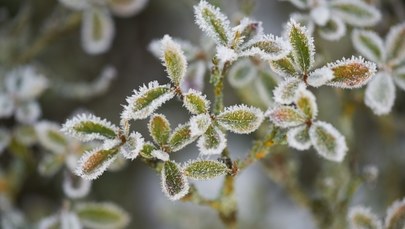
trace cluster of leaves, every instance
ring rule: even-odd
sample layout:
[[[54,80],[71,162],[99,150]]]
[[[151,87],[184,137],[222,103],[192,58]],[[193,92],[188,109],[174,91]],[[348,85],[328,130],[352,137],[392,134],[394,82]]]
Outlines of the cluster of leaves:
[[[396,201],[387,209],[386,214],[384,221],[381,220],[377,215],[373,213],[371,209],[361,206],[357,206],[353,207],[349,210],[347,219],[350,227],[350,229],[361,229],[365,228],[374,229],[399,229],[405,227],[405,200],[399,200],[401,201]]]
[[[359,28],[362,27],[368,27],[376,25],[381,18],[381,14],[379,10],[366,1],[360,0],[287,0],[299,9],[307,11],[307,13],[293,13],[290,17],[295,20],[306,26],[311,34],[315,31],[324,39],[329,40],[339,40],[346,34],[347,26],[348,25]]]
[[[121,17],[129,17],[137,14],[144,8],[148,1],[149,0],[75,0],[59,0],[62,4],[70,9],[83,12],[81,37],[83,49],[89,54],[99,54],[108,51],[111,46],[114,37],[115,31],[114,23],[111,14]]]

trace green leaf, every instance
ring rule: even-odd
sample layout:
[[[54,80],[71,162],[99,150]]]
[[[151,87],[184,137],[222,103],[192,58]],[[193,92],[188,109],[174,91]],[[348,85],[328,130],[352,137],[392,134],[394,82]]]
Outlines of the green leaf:
[[[329,20],[325,25],[326,26],[318,27],[319,31],[319,35],[324,39],[331,41],[336,41],[340,39],[344,36],[345,36],[347,30],[346,25],[343,20],[339,17],[335,15],[332,14]]]
[[[76,174],[84,179],[89,180],[93,180],[99,177],[111,164],[115,160],[117,155],[119,151],[117,148],[107,149],[101,149],[97,148],[87,152],[79,159],[77,167]]]
[[[196,180],[207,180],[226,174],[229,170],[227,166],[225,164],[218,161],[210,160],[197,160],[189,162],[183,167],[184,173],[188,178],[190,178]]]
[[[283,104],[290,104],[294,102],[298,95],[299,91],[304,90],[305,90],[305,84],[302,80],[295,78],[287,78],[287,79],[281,82],[273,91],[274,96],[274,100],[278,103]]]
[[[38,168],[38,172],[43,176],[50,177],[54,175],[61,169],[65,162],[65,158],[64,155],[58,154],[47,154],[43,156],[43,157],[39,162]]]
[[[381,14],[378,9],[370,5],[363,1],[343,0],[335,0],[330,2],[330,6],[332,9],[332,13],[336,15],[347,23],[353,26],[363,27],[368,26],[372,26],[376,24],[381,18]]]
[[[92,229],[114,229],[125,228],[129,223],[130,219],[128,214],[122,209],[116,205],[111,203],[80,203],[74,209],[84,227]]]
[[[310,148],[312,144],[311,143],[310,138],[308,132],[308,127],[305,125],[300,125],[300,126],[289,129],[287,133],[287,142],[289,146],[294,148],[298,150],[306,150]]]
[[[303,124],[307,121],[307,119],[302,111],[296,109],[290,106],[277,106],[275,107],[270,109],[266,112],[266,116],[268,116],[271,122],[275,125],[279,127],[285,128],[297,126]]]
[[[227,140],[224,133],[218,128],[211,126],[210,126],[205,133],[199,139],[197,143],[197,145],[199,149],[201,155],[210,155],[221,154],[224,149],[226,148]]]
[[[138,91],[134,91],[134,94],[130,97],[127,98],[128,105],[124,107],[124,110],[121,116],[122,119],[128,119],[126,120],[132,119],[136,120],[140,119],[144,119],[151,115],[153,112],[163,104],[174,97],[175,95],[170,85],[159,85],[157,81],[153,81],[146,85],[142,86]]]
[[[141,151],[140,150],[140,155],[143,157],[147,159],[151,159],[155,157],[152,154],[153,151],[157,149],[151,142],[145,142]]]
[[[387,212],[385,220],[385,229],[403,229],[405,225],[405,200],[396,200],[387,210]]]
[[[167,145],[171,130],[170,124],[166,117],[164,115],[160,114],[154,114],[151,118],[149,122],[148,128],[151,135],[155,143],[159,145],[160,146],[162,146]]]
[[[263,35],[255,38],[250,41],[244,46],[240,55],[245,56],[258,56],[264,60],[276,60],[284,58],[290,53],[291,49],[290,44],[286,41],[279,37],[275,37],[271,35]]]
[[[386,44],[385,51],[386,49],[388,59],[394,64],[398,64],[399,63],[405,59],[405,23],[401,23],[392,27],[387,35],[386,40]]]
[[[385,56],[384,43],[380,36],[374,32],[373,31],[355,30],[352,33],[352,38],[353,44],[357,51],[364,56],[370,60],[371,60],[375,62],[381,63],[385,60]]]
[[[350,59],[346,59],[344,58],[334,63],[330,63],[326,66],[333,71],[334,78],[327,83],[327,85],[336,87],[345,88],[349,89],[362,87],[364,85],[375,75],[376,71],[376,66],[374,63],[366,61],[362,58],[353,57]]]
[[[287,32],[289,40],[291,44],[292,48],[292,55],[293,59],[296,64],[300,69],[302,73],[307,74],[312,67],[314,62],[314,56],[315,48],[313,42],[313,38],[309,34],[305,27],[303,27],[299,24],[294,21],[290,21],[287,28],[288,28]]]
[[[208,114],[201,114],[199,115],[198,115],[191,117],[190,122],[190,127],[191,133],[190,133],[192,137],[199,136],[205,133],[208,128],[211,124],[212,121],[210,115]]]
[[[348,218],[350,229],[382,229],[382,223],[374,213],[372,213],[370,209],[358,206],[350,208],[348,215]]]
[[[308,90],[303,90],[299,91],[295,101],[295,105],[296,105],[298,109],[304,113],[308,119],[315,119],[317,115],[318,111],[318,108],[316,103],[316,99],[314,95]]]
[[[291,55],[290,55],[286,57],[278,60],[273,61],[269,61],[270,66],[272,70],[278,74],[283,77],[292,77],[296,75],[297,75],[297,71],[295,68],[292,57]]]
[[[169,77],[174,84],[174,85],[179,86],[182,82],[185,76],[187,68],[187,63],[186,58],[179,44],[173,41],[171,37],[166,34],[161,41],[163,53],[161,58],[163,62]]]
[[[41,145],[45,148],[49,150],[54,153],[64,153],[67,149],[68,143],[66,138],[60,131],[60,126],[56,123],[54,123],[46,121],[39,121],[35,126],[35,128],[37,135],[38,140]]]
[[[162,189],[166,196],[171,200],[178,200],[185,196],[189,191],[189,185],[187,180],[183,173],[183,172],[179,165],[173,161],[166,161],[164,164],[161,174],[162,185]]]
[[[196,137],[192,137],[191,134],[190,124],[186,123],[188,124],[182,124],[180,125],[174,130],[169,139],[169,144],[171,151],[175,152],[178,151],[186,146],[196,140]]]
[[[68,121],[63,125],[62,130],[65,133],[82,141],[89,141],[97,139],[98,140],[105,140],[117,138],[116,137],[118,133],[118,128],[112,124],[108,121],[92,115],[81,114]]]
[[[241,134],[246,134],[250,133],[254,131],[259,127],[262,122],[264,117],[263,113],[260,109],[253,107],[249,107],[245,105],[236,105],[234,106],[228,107],[221,113],[216,117],[217,122],[224,128],[230,131]]]
[[[207,100],[205,95],[202,95],[202,93],[193,89],[188,89],[190,90],[186,93],[184,95],[183,101],[184,105],[189,112],[193,114],[199,114],[206,113],[209,111],[210,107],[210,102]]]

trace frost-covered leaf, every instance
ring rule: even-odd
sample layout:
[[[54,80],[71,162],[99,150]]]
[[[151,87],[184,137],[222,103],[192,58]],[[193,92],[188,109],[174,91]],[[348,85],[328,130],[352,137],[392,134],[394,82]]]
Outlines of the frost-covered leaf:
[[[180,124],[173,132],[170,137],[168,142],[170,147],[171,151],[178,151],[191,143],[195,140],[196,140],[196,137],[191,135],[191,131],[190,124],[186,123],[188,124]]]
[[[228,79],[230,84],[234,87],[237,88],[241,88],[245,86],[251,82],[258,74],[258,73],[255,67],[251,64],[249,60],[245,59],[239,61],[235,64],[232,67],[228,75]]]
[[[239,55],[236,51],[232,49],[225,46],[219,45],[216,48],[216,57],[221,65],[222,65],[227,62],[232,63],[238,59]]]
[[[175,86],[179,86],[182,82],[186,73],[187,67],[187,63],[186,58],[179,44],[173,41],[171,37],[166,34],[161,41],[162,45],[162,54],[161,59],[165,67],[169,77]]]
[[[90,191],[91,186],[92,182],[88,180],[81,179],[80,177],[74,177],[70,174],[65,174],[63,181],[62,187],[65,195],[70,198],[75,199],[81,198],[87,195]]]
[[[85,51],[89,54],[98,54],[106,52],[110,48],[115,32],[114,21],[113,23],[112,17],[109,11],[105,8],[92,7],[85,10],[83,14],[82,23],[82,29],[81,34],[82,46]]]
[[[65,158],[64,155],[56,154],[47,154],[43,156],[39,162],[38,166],[38,170],[39,174],[46,177],[50,177],[54,175],[61,169],[65,162]]]
[[[353,57],[350,59],[345,59],[339,60],[334,63],[330,63],[326,66],[333,71],[334,78],[327,83],[327,85],[336,87],[345,88],[349,89],[362,87],[364,85],[375,75],[376,71],[376,66],[374,63],[366,61],[360,57]]]
[[[264,60],[277,60],[281,59],[285,57],[290,53],[291,49],[291,45],[286,41],[279,37],[276,37],[272,35],[263,35],[255,38],[248,42],[243,48],[241,54],[243,56],[258,56]]]
[[[35,129],[33,125],[19,125],[15,127],[14,126],[13,133],[10,135],[12,136],[16,139],[15,140],[22,144],[26,146],[31,146],[37,142],[38,141],[37,136]]]
[[[166,152],[159,150],[153,150],[151,153],[151,154],[153,157],[163,161],[168,161],[169,159],[169,154]]]
[[[334,41],[338,40],[343,37],[346,33],[347,28],[343,20],[339,17],[335,15],[331,15],[331,17],[327,23],[323,26],[319,28],[319,35],[323,38],[327,40]]]
[[[62,131],[66,134],[82,141],[89,141],[97,139],[102,140],[115,139],[118,133],[118,128],[105,119],[102,119],[91,114],[80,114],[73,118],[74,119],[67,120],[65,124],[63,124]]]
[[[195,59],[201,52],[200,48],[194,45],[190,42],[189,41],[178,38],[172,38],[172,39],[175,43],[179,45],[185,56],[187,61],[191,61]],[[157,58],[161,58],[163,54],[162,44],[161,39],[155,39],[150,42],[148,46],[148,50]]]
[[[321,26],[325,26],[328,21],[329,21],[331,14],[329,7],[328,8],[326,4],[319,4],[319,5],[310,10],[310,15],[312,19],[317,25]]]
[[[295,12],[291,14],[290,15],[290,19],[292,19],[301,25],[306,27],[308,32],[308,33],[312,35],[315,29],[315,25],[316,26],[313,19],[312,19],[311,15],[307,14],[303,14]]]
[[[330,68],[324,67],[315,70],[308,75],[307,81],[308,85],[310,85],[314,87],[319,87],[325,84],[334,78],[334,74],[332,70]]]
[[[60,215],[60,228],[63,229],[82,229],[82,225],[80,222],[78,217],[75,213],[66,211],[67,210],[63,210]]]
[[[125,228],[129,223],[130,219],[128,214],[121,208],[114,204],[110,203],[80,203],[75,206],[75,211],[84,227],[91,229],[116,229]]]
[[[161,174],[161,177],[162,189],[166,196],[172,201],[181,199],[183,197],[189,192],[189,185],[187,180],[182,170],[178,164],[176,162],[172,161],[166,161],[164,164]]]
[[[393,73],[392,72],[393,78],[398,87],[405,91],[405,66],[395,69]]]
[[[368,26],[372,26],[376,24],[381,18],[381,14],[379,10],[363,1],[357,0],[334,0],[329,3],[332,9],[332,13],[338,16],[344,20],[348,24],[361,27]]]
[[[144,119],[150,115],[158,108],[163,104],[174,97],[175,95],[173,91],[169,85],[160,85],[155,81],[151,81],[147,86],[143,85],[138,91],[134,91],[134,94],[130,97],[127,98],[128,105],[126,105],[122,114],[122,119],[135,119],[133,120]]]
[[[49,85],[47,78],[40,73],[34,66],[28,65],[18,67],[14,69],[6,74],[5,82],[4,82],[6,90],[14,96],[23,101],[31,100],[40,96]]]
[[[215,178],[215,177],[223,175],[227,173],[229,169],[228,168],[225,164],[218,161],[212,160],[194,160],[196,161],[191,161],[186,163],[183,167],[184,173],[187,177],[196,180],[207,180]]]
[[[221,44],[225,46],[229,43],[232,35],[231,33],[231,29],[229,25],[230,23],[228,19],[225,15],[220,12],[219,8],[214,7],[204,0],[202,0],[198,5],[194,7],[195,19],[196,24],[200,27],[200,29],[206,33],[210,37],[215,40],[216,44]]]
[[[191,136],[196,137],[194,136],[199,136],[205,133],[208,128],[211,124],[211,118],[209,114],[201,114],[199,115],[193,116],[190,120],[190,126]]]
[[[157,149],[151,142],[145,142],[140,153],[141,156],[147,159],[150,159],[154,157],[152,154],[153,151]]]
[[[392,27],[387,35],[386,40],[386,44],[385,51],[386,49],[388,59],[394,62],[394,63],[398,63],[403,60],[405,59],[405,23],[402,23]]]
[[[396,200],[387,210],[384,226],[385,229],[403,229],[405,226],[405,200]]]
[[[295,22],[295,21],[291,20],[287,26],[287,35],[292,47],[292,56],[295,62],[303,73],[307,73],[313,65],[314,61],[314,57],[315,47],[313,41],[313,39],[308,32],[306,28]]]
[[[273,61],[269,61],[270,66],[273,71],[283,77],[292,77],[298,74],[296,69],[292,58],[291,55],[288,56],[279,60]]]
[[[295,103],[298,109],[304,113],[308,119],[315,119],[317,116],[318,112],[318,108],[316,103],[316,99],[312,92],[311,92],[308,90],[300,90],[296,98]]]
[[[89,180],[93,180],[99,177],[111,164],[115,160],[118,153],[119,152],[117,148],[109,149],[103,149],[98,148],[88,151],[79,159],[77,167],[75,173],[84,179]]]
[[[304,125],[300,125],[300,126],[289,129],[287,133],[287,142],[289,146],[294,148],[298,150],[306,150],[310,148],[312,144],[310,138],[309,139],[308,127]]]
[[[391,76],[384,72],[380,72],[376,74],[376,75],[367,86],[365,93],[365,104],[373,110],[376,115],[381,115],[388,114],[391,110],[394,104],[395,98],[395,86],[393,80]]]
[[[6,149],[10,142],[11,141],[11,137],[10,133],[7,129],[0,127],[0,156],[5,149]]]
[[[249,41],[257,36],[263,35],[263,31],[262,22],[258,21],[255,21],[245,17],[240,21],[239,25],[238,25],[233,28],[232,27],[233,37],[232,35],[233,40],[232,42],[233,46],[238,47]]]
[[[339,162],[343,161],[344,158],[348,149],[346,143],[344,136],[330,124],[325,122],[317,121],[311,125],[309,130],[309,134],[312,144],[320,156],[332,161]]]
[[[68,140],[60,131],[60,127],[57,123],[46,121],[41,121],[36,124],[35,127],[36,132],[39,143],[45,148],[55,153],[61,153],[65,152],[68,144]]]
[[[277,126],[284,128],[297,126],[302,124],[306,122],[307,120],[304,113],[290,106],[277,106],[275,107],[270,109],[266,112],[266,116],[268,116],[271,122],[275,124]]]
[[[350,228],[351,229],[383,229],[382,224],[378,217],[374,213],[373,214],[369,208],[361,207],[362,206],[358,206],[350,208],[348,215],[348,220]]]
[[[171,129],[169,121],[167,119],[164,115],[160,114],[154,114],[151,118],[148,125],[149,132],[155,143],[161,146],[166,145],[168,141],[170,135]]]
[[[299,91],[305,89],[305,84],[302,80],[295,78],[287,78],[287,79],[280,83],[273,91],[274,96],[274,100],[278,103],[283,104],[290,104],[296,100]]]
[[[186,92],[190,90],[188,89],[193,89],[197,91],[202,91],[204,88],[204,78],[207,68],[204,62],[205,61],[194,61],[196,62],[190,64],[188,68],[182,84],[180,86],[182,92]]]
[[[108,3],[110,8],[114,15],[116,15],[122,17],[129,17],[135,15],[141,11],[145,7],[148,2],[148,0],[107,0]]]
[[[136,158],[144,147],[144,141],[145,141],[141,134],[137,132],[132,132],[129,136],[124,145],[121,146],[121,153],[126,159],[130,159],[132,160]]]
[[[246,134],[250,133],[254,131],[259,127],[262,122],[264,117],[263,113],[260,109],[253,107],[249,107],[245,105],[237,105],[228,107],[216,117],[217,122],[224,128],[235,133],[242,134]]]
[[[210,108],[210,104],[209,100],[207,100],[205,95],[204,95],[200,92],[193,89],[191,89],[186,93],[184,95],[183,104],[188,111],[193,114],[199,114],[206,113],[208,112]]]
[[[201,155],[212,155],[221,154],[222,152],[225,148],[227,144],[227,140],[224,133],[219,129],[215,127],[211,126],[210,126],[204,134],[199,138],[197,142],[197,146]]]
[[[370,60],[376,62],[381,63],[385,60],[385,56],[384,43],[380,36],[376,33],[372,31],[358,30],[354,30],[352,33],[352,38],[353,44],[356,49],[359,53],[363,55]]]
[[[15,108],[15,104],[12,98],[9,94],[5,93],[0,93],[0,118],[7,118],[13,115],[14,110]]]
[[[31,124],[35,123],[41,115],[42,113],[39,103],[36,101],[29,101],[31,102],[24,103],[17,107],[15,113],[15,117],[18,122],[25,124]]]
[[[83,10],[89,7],[90,7],[89,1],[77,0],[59,0],[59,2],[63,4],[65,6],[74,10]]]

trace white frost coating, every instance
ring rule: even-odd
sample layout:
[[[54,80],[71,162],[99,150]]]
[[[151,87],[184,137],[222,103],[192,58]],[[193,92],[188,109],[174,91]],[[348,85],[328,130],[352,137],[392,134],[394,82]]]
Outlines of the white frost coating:
[[[393,80],[391,76],[384,72],[379,72],[371,81],[367,86],[365,93],[365,104],[373,110],[376,115],[383,115],[388,114],[391,110],[394,104],[395,98],[395,86]]]
[[[355,0],[335,0],[330,2],[330,6],[332,10],[332,14],[336,15],[346,22],[349,25],[361,27],[372,26],[378,23],[382,16],[379,10],[363,1]],[[362,15],[356,15],[355,13],[337,8],[341,6],[348,8],[349,6],[355,11],[358,9],[366,13]]]
[[[405,206],[405,199],[401,199],[403,200],[398,200],[394,202],[390,206],[387,210],[384,226],[386,228],[388,228],[388,226],[394,224],[393,220],[397,219],[394,217],[397,216],[398,211],[403,212],[399,214],[403,217],[400,217],[401,221],[402,220],[404,219],[404,215],[403,213]],[[401,225],[397,225],[399,226],[398,228],[405,226],[403,224]]]
[[[171,88],[169,84],[163,85],[159,85],[157,81],[151,81],[148,85],[144,85],[139,88],[138,91],[134,90],[134,94],[126,99],[128,105],[124,106],[124,110],[121,115],[121,118],[127,120],[132,119],[136,120],[141,119],[145,119],[150,115],[158,108],[166,102],[174,97],[175,93],[169,88]],[[133,107],[136,101],[140,98],[144,97],[149,91],[158,88],[166,88],[170,90],[152,101],[149,105],[139,110],[133,111]]]
[[[338,162],[342,162],[348,150],[346,143],[345,138],[337,129],[330,124],[322,121],[317,121],[312,124],[309,130],[309,134],[312,144],[320,156],[332,161]],[[334,142],[324,142],[324,139],[319,137],[317,129],[320,129],[324,133],[328,134],[332,139],[327,139]]]
[[[231,62],[231,63],[237,60],[238,59],[238,55],[233,49],[220,45],[218,45],[216,49],[216,57],[218,58],[220,65],[222,65],[227,62]]]
[[[201,114],[199,115],[198,115],[191,117],[190,122],[190,133],[191,137],[194,137],[199,136],[205,133],[208,128],[211,124],[211,118],[209,114]]]
[[[79,0],[59,0],[60,3],[69,8],[75,10],[82,10],[86,9],[90,7],[89,1]]]
[[[0,127],[0,156],[2,153],[8,145],[10,143],[11,139],[11,137],[9,131],[7,129]]]
[[[302,34],[306,37],[306,41],[305,42],[309,49],[310,61],[309,66],[305,66],[308,70],[312,67],[314,63],[315,49],[314,40],[309,31],[306,27],[301,25],[292,19],[288,22],[288,23],[286,27],[286,33],[288,38],[290,38],[292,29],[295,28]],[[298,58],[298,53],[297,53],[293,51],[292,54],[295,60],[299,59]],[[302,69],[301,69],[302,71],[304,70]]]
[[[227,145],[227,140],[225,135],[222,131],[215,127],[214,129],[216,136],[217,141],[218,139],[218,144],[213,147],[209,147],[204,143],[207,141],[207,137],[205,134],[200,137],[197,142],[197,146],[201,155],[214,155],[221,154],[226,147]]]
[[[382,63],[385,59],[386,57],[386,53],[384,49],[384,43],[381,37],[376,33],[372,31],[358,30],[354,30],[352,33],[352,38],[353,44],[356,50],[361,54],[370,60],[378,63]],[[363,38],[367,39],[367,43],[362,42],[362,38]],[[375,53],[374,49],[378,49],[379,53]],[[370,41],[372,43],[372,47],[368,46]]]
[[[308,129],[305,125],[300,125],[300,126],[289,129],[287,133],[287,142],[289,146],[298,150],[306,150],[310,148],[312,144],[308,136],[308,138],[303,138],[303,135],[308,135]]]
[[[312,19],[317,25],[322,26],[326,25],[326,24],[330,18],[330,15],[331,13],[329,9],[326,5],[322,5],[314,8],[310,11],[310,15]]]
[[[76,169],[75,169],[74,173],[82,178],[86,180],[92,180],[96,179],[105,172],[112,162],[116,159],[118,154],[116,154],[103,161],[100,165],[95,168],[89,173],[84,171],[84,166],[91,156],[95,153],[104,149],[100,148],[96,148],[92,150],[85,152],[81,157],[77,163]]]
[[[232,36],[234,39],[236,36],[236,34],[242,34],[243,32],[247,27],[252,25],[255,24],[256,34],[255,36],[250,38],[250,39],[254,39],[255,37],[260,36],[263,34],[263,29],[262,22],[260,21],[255,21],[250,19],[250,18],[245,17],[240,21],[239,25],[236,26],[232,28],[233,35]],[[237,42],[238,47],[241,43],[247,42],[246,37],[240,37],[240,39],[238,43]]]
[[[40,220],[38,224],[38,229],[48,229],[55,228],[60,222],[60,217],[57,215],[51,215],[53,216],[49,216]]]
[[[210,108],[210,101],[207,99],[205,94],[202,94],[202,92],[192,89],[189,89],[187,93],[184,94],[184,98],[190,95],[194,95],[198,97],[203,101],[204,101],[205,106],[207,109],[208,111]],[[185,99],[183,101],[183,105],[189,112],[193,114],[197,114],[198,112],[194,105]]]
[[[148,2],[148,0],[124,0],[126,1],[120,0],[109,0],[108,2],[110,8],[114,15],[116,15],[122,17],[130,17],[135,15],[139,13],[145,7]]]
[[[164,161],[168,161],[169,159],[169,154],[166,152],[159,150],[153,150],[151,153],[152,156],[160,160]]]
[[[399,24],[392,27],[389,31],[389,32],[386,37],[385,49],[390,60],[394,63],[399,63],[400,61],[405,59],[405,41],[403,41],[403,37],[405,32],[405,22],[400,24]],[[396,44],[399,40],[402,40],[401,44],[402,43],[401,47],[397,47]],[[398,54],[394,55],[395,51]]]
[[[371,229],[382,229],[382,222],[381,222],[376,214],[372,213],[371,209],[361,206],[353,206],[355,207],[350,207],[348,214],[347,219],[348,220],[350,229],[360,229],[369,228],[369,227],[365,227],[364,223],[360,224],[356,224],[356,218],[357,216],[361,216],[361,218],[366,218],[370,220],[371,222],[370,226],[372,225],[374,227],[370,227],[370,228]]]
[[[395,69],[395,70],[392,74],[395,82],[397,86],[401,88],[401,89],[405,91],[405,66],[402,66],[402,67]]]
[[[120,207],[115,204],[106,202],[102,203],[89,202],[85,203],[81,202],[76,205],[74,210],[80,217],[80,212],[88,210],[96,210],[103,209],[101,210],[113,213],[115,215],[120,217],[118,220],[106,222],[91,218],[87,219],[86,217],[81,217],[80,220],[84,227],[87,228],[108,229],[115,228],[125,228],[128,224],[130,220],[130,216]]]
[[[335,87],[345,88],[358,88],[363,86],[369,82],[377,72],[377,67],[375,63],[369,61],[365,61],[363,57],[360,56],[358,57],[353,56],[349,59],[344,58],[333,63],[328,63],[326,67],[332,69],[336,67],[344,66],[346,65],[357,64],[365,66],[368,70],[368,78],[364,80],[360,83],[355,84],[357,85],[352,85],[349,87],[344,83],[340,82],[331,82],[327,84],[327,85]]]
[[[63,210],[60,215],[60,229],[82,229],[82,225],[80,222],[78,217],[75,213],[66,211],[67,210]]]
[[[90,180],[86,180],[79,178],[77,183],[75,185],[73,179],[70,174],[64,176],[62,187],[64,192],[66,196],[70,198],[75,199],[81,198],[87,195],[90,191],[92,182]]]
[[[42,94],[44,90],[48,88],[49,84],[47,78],[41,74],[33,66],[27,65],[25,66],[19,67],[7,73],[4,84],[6,89],[11,95],[16,97],[19,100],[31,100],[36,98]]]
[[[127,159],[133,160],[138,156],[144,145],[145,141],[141,134],[137,132],[132,132],[126,142],[121,148],[121,152],[123,156]]]
[[[60,131],[61,128],[60,125],[54,122],[46,121],[41,121],[37,123],[36,122],[35,129],[39,143],[45,148],[55,153],[60,154],[64,153],[67,149],[67,140]],[[52,135],[57,135],[64,139],[64,142],[58,141],[58,139],[52,139]]]
[[[282,81],[273,91],[274,97],[273,97],[276,102],[282,104],[289,104],[293,103],[296,99],[300,90],[304,90],[306,88],[305,84],[302,80],[295,78],[286,78],[286,80]]]
[[[15,104],[13,98],[9,95],[5,93],[1,93],[0,91],[0,118],[6,118],[12,116],[15,108]]]
[[[188,68],[186,74],[182,83],[180,86],[182,93],[186,92],[190,89],[201,91],[204,89],[204,77],[207,69],[206,65],[204,61],[194,61],[196,62],[190,64]]]
[[[224,128],[232,132],[239,134],[247,134],[251,133],[257,129],[258,129],[264,119],[264,115],[262,111],[258,108],[242,104],[240,105],[236,105],[224,108],[226,109],[218,115],[217,118],[218,123]],[[226,119],[225,118],[221,121],[222,117],[226,116],[233,113],[237,113],[240,112],[244,112],[252,114],[254,116],[253,120],[251,120],[243,119],[247,117],[242,116],[237,118],[242,118],[236,122],[240,122],[239,123],[246,121],[244,122],[249,122],[249,125],[244,129],[238,128],[234,128],[232,124],[230,124],[226,123]],[[232,121],[236,121],[236,120],[231,120],[232,123]]]
[[[265,116],[269,117],[270,121],[277,126],[283,128],[294,127],[305,123],[306,119],[304,114],[300,111],[289,106],[275,106],[274,108],[270,108],[265,114]]]
[[[298,23],[305,26],[307,29],[308,33],[312,35],[315,29],[315,25],[316,26],[310,15],[306,14],[304,14],[293,12],[295,13],[290,14],[290,18],[297,22]],[[285,23],[283,26],[283,30],[282,34],[284,34],[283,37],[287,37],[284,35],[288,34],[286,32],[288,26]]]
[[[329,21],[327,22],[333,24],[334,30],[329,29],[331,28],[321,27],[319,30],[319,35],[323,38],[330,41],[336,41],[343,37],[346,33],[347,28],[343,20],[335,15],[331,15],[331,17]]]
[[[176,83],[177,79],[180,84],[183,82],[185,74],[186,74],[187,67],[187,63],[186,58],[182,49],[180,45],[175,42],[169,35],[164,35],[164,36],[161,41],[161,50],[162,48],[160,59],[162,60],[163,66],[167,67],[166,68],[166,71],[169,75],[169,77],[173,83]],[[165,60],[165,54],[166,52],[170,52],[176,55],[180,59],[180,63],[179,64],[178,62],[176,67],[180,67],[180,69],[174,69],[168,70],[172,66],[168,66]],[[175,72],[179,72],[179,75],[173,76],[175,75],[171,75],[173,71]]]
[[[280,37],[279,37],[272,35],[261,35],[263,36],[258,36],[255,38],[251,40],[244,45],[244,50],[239,54],[242,56],[258,56],[262,59],[267,61],[272,60],[277,60],[281,59],[285,57],[290,53],[292,48],[289,42],[288,42]],[[272,51],[264,50],[254,45],[260,42],[261,44],[262,42],[271,43],[271,47],[272,45],[276,51]]]
[[[36,121],[38,120],[42,113],[39,103],[36,101],[30,101],[32,102],[25,103],[17,107],[15,113],[15,117],[18,122],[26,124],[32,124]]]
[[[174,195],[170,195],[168,189],[168,188],[166,185],[166,173],[165,169],[162,169],[161,176],[162,178],[161,183],[162,189],[164,193],[171,201],[175,201],[180,199],[187,195],[189,191],[189,184],[187,179],[185,175],[183,174],[182,169],[176,162],[172,161],[172,163],[174,163],[179,171],[181,172],[181,178],[182,182],[184,185],[182,190],[176,194]]]
[[[224,41],[222,41],[220,37],[216,32],[214,27],[207,21],[205,19],[203,15],[203,10],[207,10],[213,14],[215,18],[219,20],[221,25],[218,26],[220,26],[224,29],[226,34],[225,35],[228,42],[231,40],[232,33],[231,32],[230,23],[227,17],[222,13],[221,13],[219,8],[213,6],[206,1],[202,0],[197,6],[194,6],[195,22],[200,28],[203,31],[210,37],[218,44],[227,45]]]
[[[249,60],[245,59],[244,59],[240,61],[239,61],[235,64],[232,67],[228,75],[228,79],[230,84],[234,87],[237,88],[241,88],[245,86],[251,82],[258,74],[256,68],[252,66]],[[242,77],[241,78],[238,74],[243,68],[247,68],[247,73]]]
[[[304,114],[305,110],[309,107],[301,107],[298,103],[301,99],[305,99],[308,103],[311,114],[306,114],[307,118],[312,119],[312,120],[316,118],[318,114],[318,107],[316,103],[316,98],[314,94],[310,91],[305,89],[299,91],[295,101],[295,103],[298,109],[302,111]]]
[[[330,68],[324,67],[315,70],[309,74],[307,81],[308,84],[314,87],[319,87],[326,84],[326,83],[334,78],[333,72]]]
[[[70,136],[84,142],[91,141],[96,139],[103,140],[108,140],[109,138],[98,133],[90,133],[80,132],[74,129],[80,125],[84,122],[89,122],[104,126],[104,127],[109,129],[115,132],[116,133],[118,133],[119,129],[114,125],[110,122],[105,119],[102,119],[92,114],[88,114],[84,113],[78,115],[71,119],[66,121],[66,123],[62,125],[62,127],[61,131]]]
[[[101,8],[93,7],[84,11],[83,16],[81,30],[81,36],[82,46],[86,53],[93,55],[103,53],[107,51],[111,46],[115,32],[114,22],[110,13],[106,8]]]

